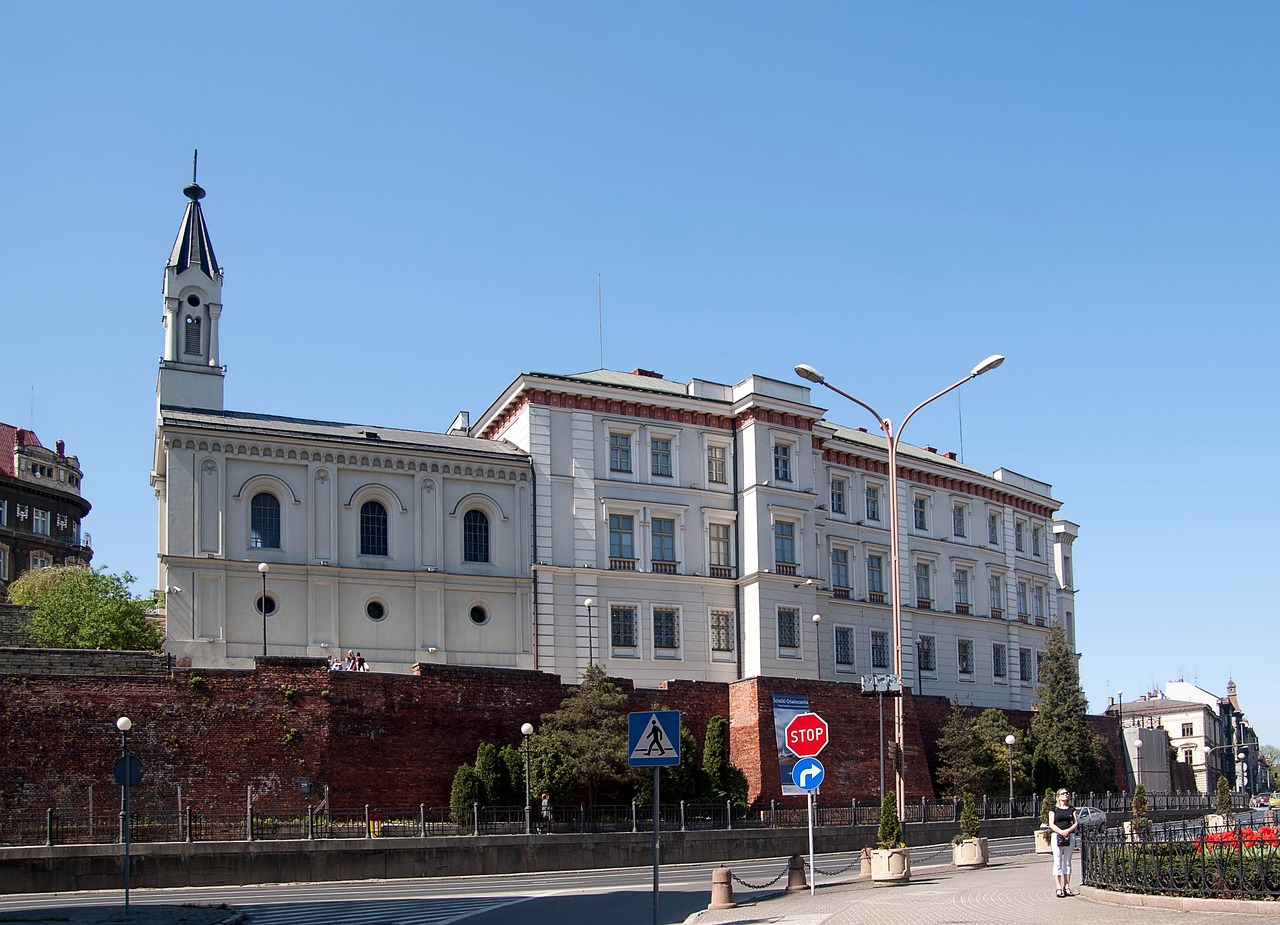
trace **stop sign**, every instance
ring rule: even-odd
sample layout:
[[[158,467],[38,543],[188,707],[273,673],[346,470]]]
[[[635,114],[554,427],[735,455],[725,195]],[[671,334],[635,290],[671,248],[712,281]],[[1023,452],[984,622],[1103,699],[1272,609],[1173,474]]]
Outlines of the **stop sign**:
[[[810,712],[797,715],[788,724],[785,730],[785,744],[791,752],[801,758],[817,756],[828,744],[828,723],[818,715]]]

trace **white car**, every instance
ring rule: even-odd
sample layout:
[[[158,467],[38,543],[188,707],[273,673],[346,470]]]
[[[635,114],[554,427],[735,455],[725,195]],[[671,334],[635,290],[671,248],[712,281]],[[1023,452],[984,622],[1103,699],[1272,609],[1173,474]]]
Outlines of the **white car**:
[[[1092,830],[1105,829],[1107,817],[1105,812],[1097,807],[1086,806],[1078,808],[1078,818],[1080,830]]]

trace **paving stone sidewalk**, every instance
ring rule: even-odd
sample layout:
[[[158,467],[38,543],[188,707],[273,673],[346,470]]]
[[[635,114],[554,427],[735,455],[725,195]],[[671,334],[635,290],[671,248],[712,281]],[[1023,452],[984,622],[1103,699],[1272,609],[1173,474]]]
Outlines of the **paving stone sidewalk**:
[[[41,923],[47,925],[62,923],[69,925],[189,925],[235,925],[243,920],[243,914],[224,905],[156,905],[132,903],[126,917],[122,904],[96,906],[92,905],[40,908],[27,911],[12,911],[0,912],[0,925],[11,923]]]
[[[914,868],[910,883],[899,885],[874,885],[862,879],[823,887],[820,879],[816,897],[807,892],[766,894],[743,903],[744,892],[735,886],[735,897],[741,904],[733,910],[705,910],[686,918],[686,925],[877,925],[957,925],[1001,923],[1016,925],[1065,919],[1095,925],[1163,925],[1176,917],[1177,925],[1267,925],[1280,910],[1280,903],[1256,903],[1253,915],[1231,911],[1177,911],[1112,904],[1110,894],[1084,888],[1083,895],[1057,899],[1048,856],[1021,856],[995,859],[985,868],[960,870],[947,865]]]

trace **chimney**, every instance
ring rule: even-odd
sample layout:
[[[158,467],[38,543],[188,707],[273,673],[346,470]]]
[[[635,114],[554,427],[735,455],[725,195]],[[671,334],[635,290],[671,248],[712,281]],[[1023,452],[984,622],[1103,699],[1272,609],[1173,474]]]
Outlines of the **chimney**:
[[[937,454],[938,450],[934,447],[930,445],[925,445],[923,448],[925,451],[933,454]]]
[[[650,378],[663,379],[663,375],[658,372],[641,368],[637,368],[633,370],[633,375],[641,376]]]
[[[56,456],[61,457],[65,456],[65,444],[63,440],[59,439],[55,441]]]
[[[868,433],[868,431],[866,427],[861,427],[861,426],[856,428],[856,431],[860,433]]]
[[[956,452],[952,451],[947,451],[944,455],[946,459],[953,461],[957,461],[957,456]]]

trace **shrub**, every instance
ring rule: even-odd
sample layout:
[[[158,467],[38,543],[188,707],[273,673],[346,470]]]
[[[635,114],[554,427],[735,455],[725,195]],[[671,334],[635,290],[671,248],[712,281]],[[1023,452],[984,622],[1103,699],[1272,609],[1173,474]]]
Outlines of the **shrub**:
[[[962,794],[962,807],[959,820],[960,828],[959,839],[971,839],[979,837],[980,827],[980,821],[977,813],[975,796],[967,791]]]
[[[896,794],[892,791],[888,791],[882,801],[881,811],[877,836],[877,845],[882,849],[891,849],[904,846],[901,840],[901,831],[896,802]]]
[[[1048,826],[1051,812],[1055,804],[1055,792],[1053,788],[1049,786],[1045,791],[1042,801],[1040,811],[1040,818],[1043,826]]]

